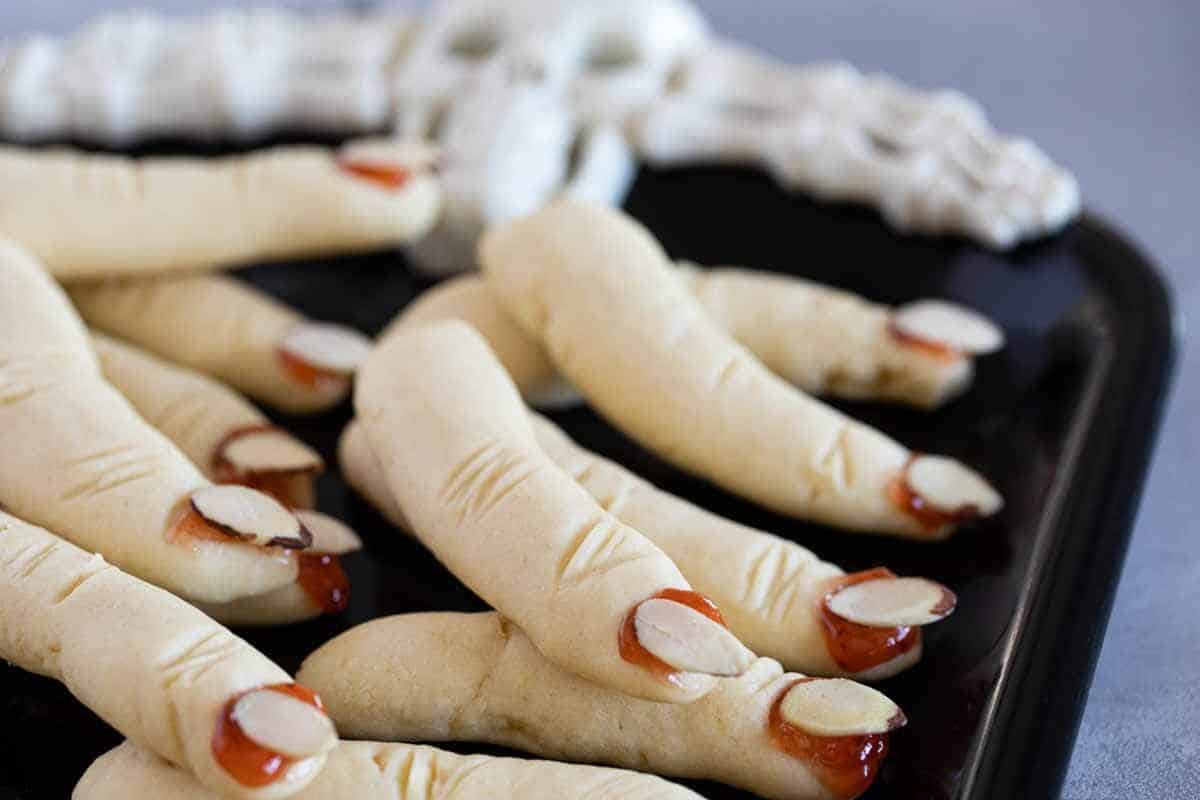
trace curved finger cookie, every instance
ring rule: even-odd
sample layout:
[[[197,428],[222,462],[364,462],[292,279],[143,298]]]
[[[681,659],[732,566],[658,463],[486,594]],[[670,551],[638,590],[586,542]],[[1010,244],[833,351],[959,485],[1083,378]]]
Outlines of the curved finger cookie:
[[[848,398],[902,402],[926,409],[938,406],[967,389],[973,373],[973,357],[993,351],[1003,344],[1003,334],[988,319],[953,304],[927,300],[894,309],[872,303],[845,292],[790,276],[736,268],[699,268],[682,263],[678,273],[712,319],[773,372],[808,393]],[[464,276],[432,287],[407,306],[392,325],[440,319],[463,319],[485,337],[530,405],[552,409],[581,403],[582,398],[558,373],[546,351],[508,314],[480,276]]]
[[[520,798],[524,800],[701,800],[695,793],[653,776],[619,770],[543,761],[452,753],[425,746],[368,742],[341,742],[329,755],[325,769],[310,785],[296,796],[296,800],[483,800],[487,798]],[[74,789],[73,800],[123,800],[130,797],[153,797],[157,800],[220,800],[220,796],[204,790],[190,775],[129,741],[96,759]]]
[[[130,576],[44,530],[0,512],[0,656],[22,668],[61,681],[72,694],[125,736],[180,766],[214,792],[246,800],[263,800],[293,795],[316,777],[337,735],[316,694],[294,683],[283,670],[183,600]]]
[[[386,739],[489,742],[561,759],[646,769],[668,776],[717,780],[775,800],[824,800],[856,797],[870,785],[887,750],[889,732],[906,721],[897,706],[873,689],[840,679],[812,679],[782,671],[778,663],[761,657],[739,678],[723,680],[706,697],[689,704],[663,704],[623,695],[565,672],[547,661],[516,626],[493,613],[471,614],[430,613],[378,619],[344,633],[310,655],[299,672],[301,680],[318,687],[340,729],[345,735]]]
[[[534,415],[532,419],[538,442],[547,455],[610,512],[645,535],[672,558],[692,586],[717,602],[732,631],[758,654],[779,660],[785,667],[812,674],[870,680],[884,679],[916,664],[922,652],[920,627],[943,619],[955,610],[955,594],[938,583],[920,578],[899,578],[884,568],[848,574],[795,543],[718,516],[660,490],[629,471],[578,446],[548,420]],[[357,421],[344,430],[339,447],[339,462],[348,482],[401,530],[410,531],[401,509],[388,491],[382,471],[369,448],[361,425]]]
[[[347,327],[308,320],[275,299],[235,279],[224,276],[201,274],[75,284],[69,287],[70,296],[81,316],[93,327],[142,348],[166,360],[212,376],[259,401],[290,413],[310,413],[333,407],[347,395],[353,374],[371,347],[366,336]]]
[[[192,599],[219,602],[268,591],[292,582],[298,572],[293,548],[305,546],[310,536],[296,517],[271,497],[240,486],[214,486],[161,434],[148,425],[104,379],[84,328],[61,290],[22,249],[0,243],[0,427],[6,431],[6,446],[0,458],[0,504],[34,523],[46,525],[85,549],[100,553],[122,569]]]
[[[663,701],[687,702],[711,690],[717,676],[740,674],[753,656],[729,633],[716,606],[691,589],[669,558],[638,532],[610,515],[541,452],[516,389],[480,336],[464,323],[454,321],[402,328],[382,340],[363,367],[354,403],[392,494],[420,540],[467,586],[509,617],[521,623],[548,658],[572,672],[627,693]]]
[[[280,147],[243,155],[212,159],[178,157],[134,159],[61,150],[36,151],[0,147],[0,179],[7,198],[0,211],[0,234],[23,243],[61,281],[242,265],[250,263],[393,247],[423,234],[435,221],[439,206],[438,186],[431,174],[427,149],[400,142],[364,139],[335,150],[317,147]]]
[[[946,537],[964,520],[995,513],[1003,502],[992,488],[957,462],[914,454],[879,432],[854,421],[783,382],[716,325],[673,273],[662,249],[646,230],[615,210],[560,201],[533,216],[491,230],[480,245],[487,283],[529,334],[541,341],[563,375],[610,421],[676,465],[776,511],[849,529],[928,539]],[[934,497],[910,480],[918,474],[931,479],[923,485],[938,488]]]

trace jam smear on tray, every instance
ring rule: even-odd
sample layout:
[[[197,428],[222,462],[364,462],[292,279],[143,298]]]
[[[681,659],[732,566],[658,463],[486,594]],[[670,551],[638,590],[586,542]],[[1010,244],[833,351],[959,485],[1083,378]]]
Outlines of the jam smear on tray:
[[[627,616],[619,634],[619,653],[625,661],[642,667],[668,682],[677,683],[680,671],[649,652],[638,640],[635,622],[636,606]],[[682,604],[700,613],[726,628],[726,623],[718,607],[705,596],[695,591],[671,588],[667,588],[647,599],[665,599]]]
[[[828,600],[840,590],[849,586],[875,579],[897,577],[890,570],[882,567],[841,576],[832,580],[820,599],[818,608],[822,624],[822,629],[829,652],[839,666],[851,673],[860,672],[888,661],[912,649],[921,642],[920,627],[901,626],[886,628],[867,626],[843,618],[829,609]]]
[[[889,735],[885,733],[831,737],[817,736],[807,733],[784,719],[780,709],[783,699],[792,687],[813,678],[801,678],[787,686],[778,696],[772,705],[768,721],[769,734],[774,744],[781,750],[808,763],[819,780],[837,800],[851,800],[866,791],[874,780],[880,764],[888,752]]]
[[[212,740],[212,751],[215,759],[239,784],[251,788],[259,788],[268,785],[283,776],[295,760],[263,747],[247,737],[233,716],[233,709],[242,695],[229,699],[218,721]],[[318,695],[311,690],[297,684],[277,684],[261,688],[288,695],[323,711],[324,707]]]

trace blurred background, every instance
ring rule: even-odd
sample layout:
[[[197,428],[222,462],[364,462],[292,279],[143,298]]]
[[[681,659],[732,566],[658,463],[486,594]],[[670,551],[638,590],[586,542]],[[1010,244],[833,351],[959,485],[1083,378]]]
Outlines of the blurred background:
[[[719,32],[794,62],[843,58],[866,70],[882,70],[918,87],[956,87],[982,103],[998,130],[1028,136],[1079,177],[1086,203],[1137,240],[1169,276],[1181,314],[1200,308],[1200,271],[1192,264],[1200,253],[1200,150],[1200,4],[1189,0],[1054,0],[972,0],[965,2],[843,0],[695,0]],[[1180,369],[1063,795],[1070,800],[1195,798],[1200,745],[1200,618],[1195,609],[1200,596],[1200,493],[1195,486],[1200,440],[1200,376],[1194,369],[1190,337],[1185,336]],[[112,0],[0,1],[0,34],[68,31],[98,12],[126,6]],[[144,0],[136,5],[176,13],[193,13],[221,6],[264,5],[214,0]],[[364,5],[330,0],[276,4],[312,8]],[[392,4],[419,10],[423,2]]]

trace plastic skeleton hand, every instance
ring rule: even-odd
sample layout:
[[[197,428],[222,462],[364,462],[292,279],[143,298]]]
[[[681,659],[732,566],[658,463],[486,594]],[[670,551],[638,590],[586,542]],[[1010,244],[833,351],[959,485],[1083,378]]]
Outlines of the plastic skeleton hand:
[[[75,139],[116,145],[156,138],[256,139],[281,130],[349,134],[384,130],[389,110],[388,70],[402,49],[411,25],[405,18],[386,14],[358,17],[336,15],[310,16],[278,10],[226,11],[195,19],[175,20],[147,13],[122,13],[104,17],[63,41],[36,35],[7,45],[0,53],[0,136],[21,141]]]
[[[716,44],[692,56],[680,74],[679,85],[637,123],[635,139],[640,154],[654,164],[718,161],[764,165],[787,187],[809,191],[823,199],[861,202],[877,207],[891,224],[902,231],[961,234],[1000,249],[1059,229],[1079,213],[1079,193],[1074,177],[1053,163],[1028,140],[1003,137],[991,129],[978,105],[957,92],[918,92],[884,76],[864,76],[848,65],[789,66],[729,44]]]
[[[634,178],[635,162],[623,136],[616,128],[602,124],[583,125],[558,94],[541,84],[513,83],[501,63],[475,73],[455,101],[438,116],[436,129],[423,129],[422,136],[436,137],[445,156],[440,173],[443,196],[443,212],[434,230],[408,250],[419,268],[430,274],[445,275],[474,267],[474,247],[485,226],[531,213],[561,193],[612,205],[620,203]]]

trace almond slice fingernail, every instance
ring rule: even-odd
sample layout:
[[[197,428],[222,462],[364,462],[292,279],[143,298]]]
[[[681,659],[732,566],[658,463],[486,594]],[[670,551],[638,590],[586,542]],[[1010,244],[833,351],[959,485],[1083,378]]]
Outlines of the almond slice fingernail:
[[[902,334],[924,341],[939,344],[960,352],[972,355],[982,355],[999,350],[1004,344],[1004,333],[992,322],[985,317],[969,309],[955,304],[937,300],[924,300],[904,305],[893,314],[892,323]]]
[[[847,679],[836,678],[801,680],[788,690],[779,707],[783,720],[810,735],[821,737],[838,737],[885,733],[903,726],[908,722],[900,708],[885,695],[874,689]]]
[[[999,493],[977,473],[955,460],[940,456],[920,455],[911,462],[906,471],[906,482],[909,489],[932,507],[943,512],[955,514],[970,510],[981,516],[988,516],[998,511],[1003,505],[1003,500]]]
[[[312,537],[296,516],[276,500],[265,494],[239,485],[215,485],[196,490],[189,499],[193,509],[209,523],[228,535],[262,545],[275,545],[293,548],[305,548],[311,543]]]
[[[652,598],[639,605],[633,619],[638,641],[645,649],[661,661],[678,670],[717,676],[734,676],[742,674],[754,660],[754,656],[728,629],[704,615],[680,603],[660,598]]]
[[[305,529],[311,534],[312,540],[308,549],[313,553],[339,555],[362,550],[362,539],[348,526],[340,520],[321,512],[310,510],[293,510],[294,514],[300,521]]]
[[[275,753],[294,758],[307,758],[329,751],[337,744],[336,729],[329,717],[319,709],[294,697],[269,689],[262,689],[246,693],[233,706],[232,717],[245,735],[255,743]]]
[[[247,475],[278,473],[319,472],[323,467],[323,460],[315,450],[279,428],[267,426],[235,432],[222,443],[215,457],[218,463],[226,465],[238,474]]]
[[[312,368],[324,372],[343,375],[352,375],[370,353],[371,340],[358,331],[337,324],[305,322],[295,326],[287,333],[280,345],[282,351]]]
[[[903,626],[923,626],[940,620],[952,613],[956,605],[956,595],[945,586],[925,578],[910,577],[906,578],[880,578],[851,585],[837,591],[826,602],[827,608],[836,615],[851,622],[871,627],[888,628]]]
[[[338,153],[338,160],[344,164],[386,164],[409,170],[435,170],[442,159],[442,151],[438,146],[427,141],[415,139],[397,139],[375,138],[356,141],[343,146]]]

